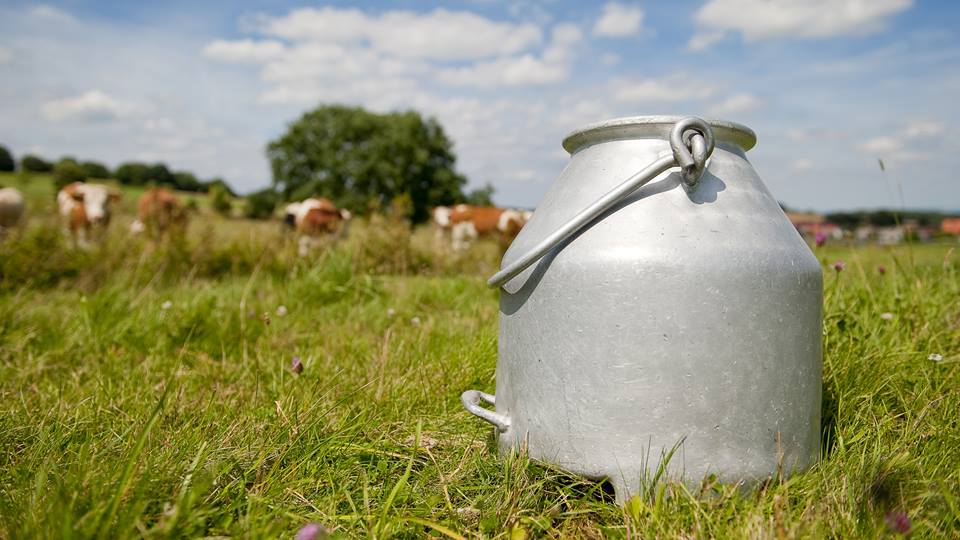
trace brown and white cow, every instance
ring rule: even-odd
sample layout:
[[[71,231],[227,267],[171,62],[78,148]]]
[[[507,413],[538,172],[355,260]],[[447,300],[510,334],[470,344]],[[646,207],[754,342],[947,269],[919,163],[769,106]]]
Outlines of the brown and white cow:
[[[326,238],[340,239],[346,235],[352,215],[348,210],[339,208],[331,201],[325,198],[309,198],[303,201],[289,204],[285,207],[284,223],[289,225],[296,230],[298,237],[298,251],[301,256],[307,256],[311,249],[319,247]]]
[[[431,221],[435,229],[435,239],[437,243],[441,245],[446,243],[446,239],[450,234],[452,226],[450,219],[452,208],[447,206],[436,206],[431,211]]]
[[[57,198],[60,213],[66,222],[67,230],[73,239],[75,246],[87,248],[94,237],[99,236],[109,223],[111,216],[111,205],[121,199],[121,193],[104,185],[75,182],[66,186],[59,191]]]
[[[520,210],[475,206],[461,204],[450,208],[449,219],[453,250],[461,251],[467,249],[474,240],[481,236],[496,235],[504,248],[515,237],[529,218],[530,213]]]
[[[21,222],[25,213],[26,206],[24,197],[17,189],[8,187],[9,188],[0,188],[0,241],[4,238],[8,231],[15,229]]]
[[[135,232],[145,231],[152,237],[158,238],[168,233],[181,233],[185,230],[187,217],[185,209],[179,198],[169,190],[162,188],[153,188],[142,195],[138,201],[138,218],[130,228]]]

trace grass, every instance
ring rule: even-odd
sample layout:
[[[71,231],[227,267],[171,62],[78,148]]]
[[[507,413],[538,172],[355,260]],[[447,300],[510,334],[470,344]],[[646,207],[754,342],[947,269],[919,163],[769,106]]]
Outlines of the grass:
[[[496,263],[496,247],[484,244],[463,258],[443,255],[432,246],[431,231],[357,225],[348,241],[303,262],[275,224],[225,220],[201,213],[185,241],[153,245],[122,233],[129,214],[118,217],[103,249],[81,254],[66,246],[52,219],[34,216],[27,230],[0,248],[0,538],[289,537],[307,522],[320,522],[338,537],[463,538],[882,537],[897,534],[887,521],[904,512],[913,536],[955,538],[960,527],[960,257],[947,245],[854,248],[835,246],[818,251],[826,268],[823,461],[807,473],[772,480],[753,492],[707,482],[699,491],[660,481],[620,508],[603,486],[515,456],[497,458],[488,426],[462,411],[458,398],[462,390],[495,388],[497,294],[482,283]],[[306,366],[299,376],[290,371],[294,355]],[[839,273],[827,266],[839,259],[847,264]]]

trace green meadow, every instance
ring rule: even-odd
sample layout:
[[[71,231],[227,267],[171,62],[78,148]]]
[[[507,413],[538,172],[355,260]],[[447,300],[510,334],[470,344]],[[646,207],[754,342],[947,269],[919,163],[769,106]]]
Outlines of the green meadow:
[[[621,508],[604,484],[587,481],[518,455],[497,457],[491,427],[464,412],[458,398],[465,389],[495,389],[498,298],[483,282],[498,264],[498,246],[484,242],[464,254],[453,254],[436,242],[432,231],[382,216],[356,220],[347,239],[302,259],[279,223],[220,218],[198,203],[186,236],[155,243],[127,234],[137,193],[129,190],[102,246],[90,251],[75,251],[60,231],[47,181],[5,176],[0,183],[23,188],[30,200],[30,222],[0,245],[0,538],[291,538],[305,523],[321,523],[334,538],[839,538],[884,537],[956,538],[960,529],[960,267],[959,244],[902,245],[894,248],[830,245],[816,250],[825,272],[823,445],[821,463],[803,474],[772,478],[753,491],[704,480],[698,490],[661,479]]]

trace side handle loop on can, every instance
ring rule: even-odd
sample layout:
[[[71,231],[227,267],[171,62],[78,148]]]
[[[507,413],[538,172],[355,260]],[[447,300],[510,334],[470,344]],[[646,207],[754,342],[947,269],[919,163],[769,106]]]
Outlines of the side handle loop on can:
[[[510,417],[490,410],[485,408],[480,405],[481,401],[491,405],[495,405],[495,396],[490,394],[475,390],[467,390],[461,396],[461,402],[468,412],[496,426],[499,432],[506,432],[510,425]]]
[[[689,117],[679,120],[673,127],[669,138],[672,154],[661,157],[602,196],[548,236],[526,253],[492,276],[487,283],[489,287],[500,287],[547,254],[552,249],[572,236],[607,210],[664,172],[674,167],[680,167],[684,183],[688,189],[696,186],[706,167],[706,162],[714,150],[715,142],[711,127],[702,119],[695,117]]]

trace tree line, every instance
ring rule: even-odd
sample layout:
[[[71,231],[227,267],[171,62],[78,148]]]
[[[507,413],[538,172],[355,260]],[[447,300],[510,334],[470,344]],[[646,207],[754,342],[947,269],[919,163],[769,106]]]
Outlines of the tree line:
[[[893,226],[907,222],[912,222],[922,226],[939,226],[943,218],[952,217],[952,214],[938,211],[878,209],[876,210],[867,210],[836,212],[825,214],[827,220],[844,228],[853,228],[866,225],[877,226]]]
[[[321,105],[293,121],[281,136],[267,144],[266,153],[272,172],[272,186],[247,195],[244,214],[252,218],[270,217],[281,203],[313,197],[325,197],[359,215],[400,208],[404,217],[415,223],[427,220],[432,207],[462,203],[491,206],[494,187],[489,184],[469,192],[465,191],[467,178],[457,171],[454,145],[438,121],[412,110],[379,114],[357,107]],[[188,171],[171,171],[164,163],[125,162],[112,171],[102,163],[65,157],[55,163],[33,154],[20,158],[19,167],[23,172],[52,173],[58,186],[90,178],[113,178],[125,185],[166,185],[181,191],[207,192],[216,185],[235,195],[221,178],[203,181]],[[7,150],[0,146],[0,170],[15,170],[17,164]]]
[[[164,163],[123,162],[112,171],[107,165],[93,160],[81,161],[71,156],[65,156],[54,162],[33,154],[26,154],[21,157],[18,165],[12,153],[5,146],[0,146],[0,171],[11,172],[19,170],[25,173],[49,173],[53,175],[57,185],[61,186],[77,181],[85,181],[89,179],[114,179],[124,185],[139,186],[156,185],[169,187],[181,191],[207,193],[215,186],[226,191],[231,196],[237,196],[227,183],[221,178],[202,180],[190,171],[173,171]]]

